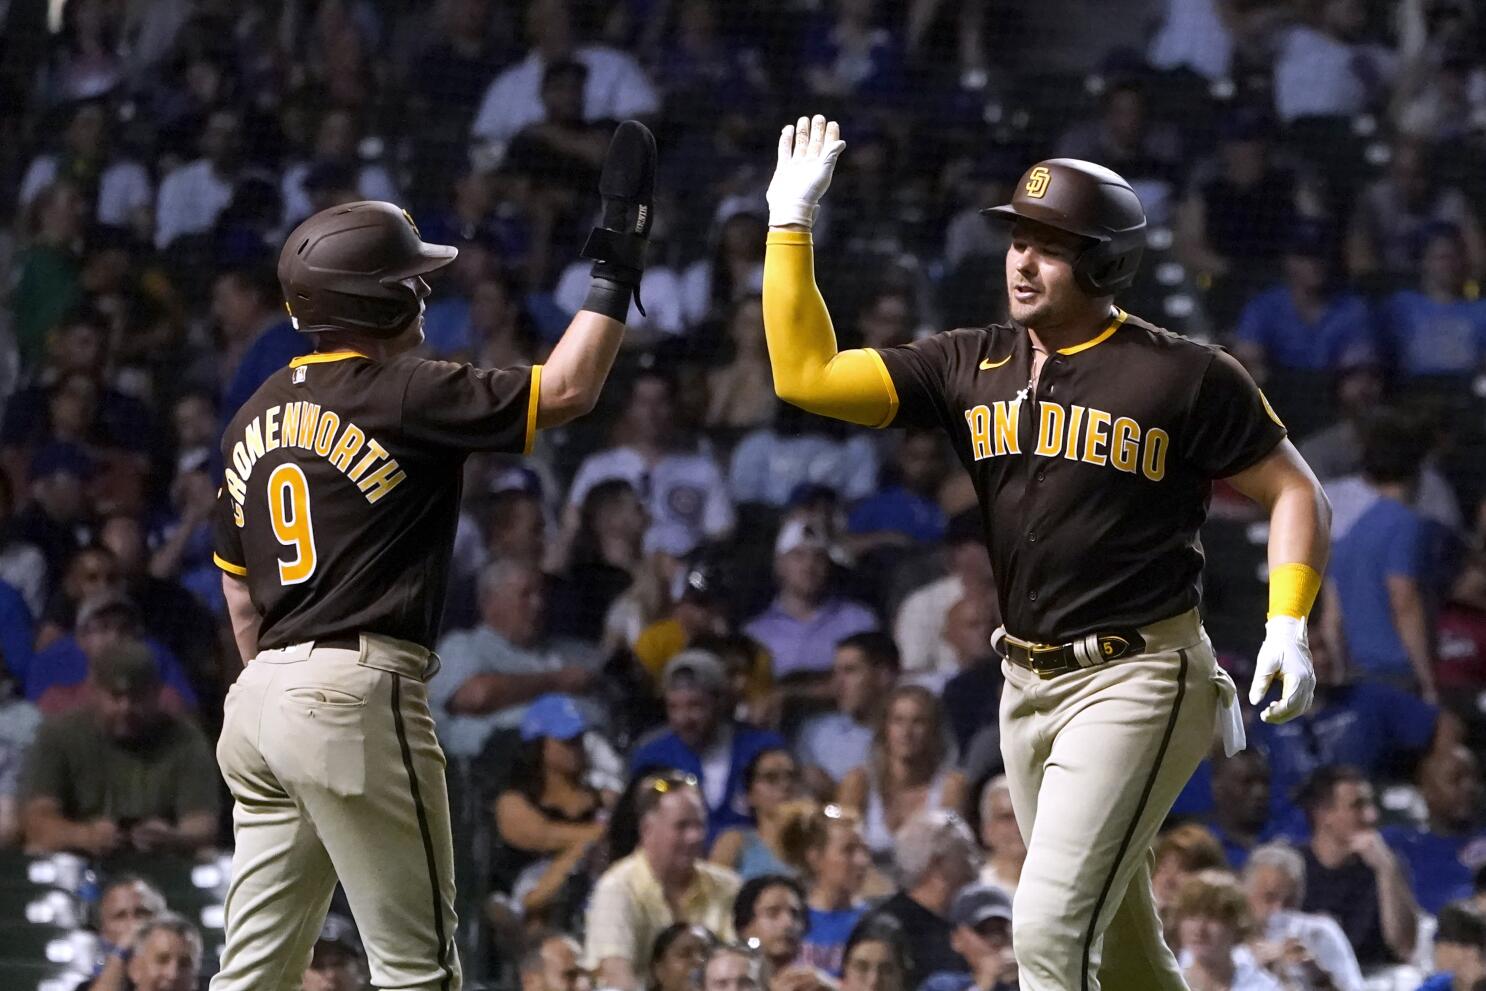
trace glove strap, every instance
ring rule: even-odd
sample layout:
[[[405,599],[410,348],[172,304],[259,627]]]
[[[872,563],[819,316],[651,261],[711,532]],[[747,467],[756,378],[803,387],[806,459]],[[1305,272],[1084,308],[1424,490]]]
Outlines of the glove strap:
[[[637,308],[642,315],[646,314],[639,293],[648,240],[642,236],[601,227],[594,227],[579,255],[595,261],[592,272],[595,279],[608,281],[631,291]],[[623,321],[628,313],[628,298],[616,319]],[[595,309],[586,305],[584,309]]]

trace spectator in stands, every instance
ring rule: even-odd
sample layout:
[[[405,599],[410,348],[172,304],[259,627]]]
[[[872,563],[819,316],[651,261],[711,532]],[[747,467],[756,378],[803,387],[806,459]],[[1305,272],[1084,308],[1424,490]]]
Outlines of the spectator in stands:
[[[1486,979],[1486,919],[1467,904],[1458,902],[1446,905],[1438,917],[1434,946],[1434,961],[1435,973],[1420,987],[1419,991],[1476,991]]]
[[[744,430],[765,426],[772,417],[776,404],[771,370],[764,342],[762,300],[758,295],[747,295],[733,303],[727,324],[731,354],[727,362],[709,372],[707,422],[708,427],[729,430]]]
[[[60,577],[67,562],[81,545],[78,531],[86,531],[88,509],[85,486],[94,474],[94,461],[77,445],[57,443],[38,449],[30,463],[30,503],[13,518],[14,534],[18,539],[39,549],[44,558],[47,574]]]
[[[57,179],[41,191],[22,217],[23,240],[11,263],[9,302],[11,325],[22,371],[36,368],[41,359],[46,336],[81,300],[80,261],[76,250],[84,232],[87,204],[77,184],[67,179]]]
[[[1367,11],[1361,0],[1326,0],[1316,8],[1318,15],[1311,24],[1299,23],[1285,31],[1278,40],[1273,82],[1275,105],[1280,116],[1287,124],[1303,118],[1351,117],[1382,105],[1386,100],[1388,87],[1396,67],[1394,52],[1363,40]]]
[[[546,522],[540,496],[531,489],[519,487],[502,489],[493,495],[485,512],[485,524],[487,549],[491,559],[505,559],[540,568],[546,553]]]
[[[1222,848],[1216,837],[1205,827],[1197,823],[1183,823],[1160,833],[1153,847],[1152,886],[1155,904],[1164,912],[1174,905],[1179,892],[1186,881],[1202,871],[1227,869]]]
[[[156,660],[145,645],[124,641],[98,653],[91,662],[92,700],[87,707],[43,722],[24,774],[24,817],[27,848],[37,851],[80,850],[99,857],[123,848],[148,853],[196,853],[215,841],[219,798],[214,763],[206,741],[195,726],[170,715],[160,707],[160,678]]]
[[[676,17],[674,41],[661,47],[655,71],[656,82],[665,95],[668,112],[689,120],[684,108],[695,108],[712,114],[719,109],[753,109],[770,84],[762,55],[734,33],[725,34],[720,30],[718,5],[712,0],[687,0],[680,4]]]
[[[151,919],[167,910],[166,900],[156,887],[140,876],[133,874],[123,874],[109,879],[100,890],[97,912],[100,959],[97,971],[101,971],[110,956],[127,953],[134,944],[139,928]]]
[[[1180,136],[1174,125],[1150,118],[1144,86],[1136,78],[1115,79],[1100,95],[1099,117],[1076,124],[1063,135],[1057,146],[1058,156],[1097,161],[1118,172],[1134,185],[1149,217],[1163,222],[1171,210],[1171,191],[1181,153]]]
[[[179,660],[160,643],[146,634],[137,606],[117,592],[107,591],[84,600],[77,608],[74,634],[61,637],[36,654],[25,682],[25,693],[46,715],[62,714],[86,705],[91,699],[94,687],[89,680],[90,666],[102,652],[123,641],[142,641],[153,658],[160,684],[160,704],[168,712],[181,716],[195,713],[199,706],[199,698]]]
[[[771,651],[775,677],[803,676],[811,683],[822,682],[831,669],[834,647],[849,635],[877,628],[877,619],[866,606],[830,593],[830,545],[825,535],[802,520],[788,520],[781,529],[775,543],[774,571],[779,591],[769,608],[745,624],[744,631]]]
[[[765,875],[794,875],[797,871],[788,863],[783,834],[791,819],[800,814],[801,773],[794,757],[786,747],[759,750],[744,768],[743,793],[754,825],[733,827],[721,832],[713,845],[709,859],[734,871],[746,882]]]
[[[88,991],[197,991],[203,956],[203,943],[199,930],[183,916],[167,911],[146,921],[141,926],[127,956],[113,955],[90,986]]]
[[[1336,421],[1299,440],[1299,449],[1320,480],[1327,483],[1357,473],[1361,467],[1362,435],[1365,421],[1383,402],[1385,384],[1380,356],[1358,355],[1344,361],[1334,372],[1331,391]]]
[[[1243,945],[1250,935],[1253,925],[1243,891],[1232,874],[1209,869],[1184,880],[1172,908],[1173,923],[1177,932],[1179,959],[1188,983],[1201,988],[1223,988],[1232,991],[1282,991],[1283,985],[1255,963],[1253,957],[1243,951]]]
[[[395,201],[400,197],[393,179],[380,163],[360,161],[361,127],[354,111],[347,107],[332,107],[322,113],[317,124],[310,158],[291,164],[284,170],[280,184],[283,206],[282,229],[291,230],[315,211],[307,190],[307,180],[318,165],[333,164],[349,170],[356,199]]]
[[[1471,897],[1473,876],[1486,862],[1486,833],[1479,813],[1483,792],[1480,767],[1476,756],[1462,743],[1431,752],[1418,765],[1417,784],[1429,818],[1419,827],[1401,825],[1385,827],[1381,832],[1393,851],[1404,861],[1416,901],[1424,911],[1436,915],[1446,902]]]
[[[1466,295],[1471,278],[1465,244],[1459,229],[1445,222],[1426,226],[1419,235],[1422,240],[1416,289],[1400,290],[1388,298],[1384,310],[1383,327],[1389,350],[1400,372],[1407,376],[1449,376],[1463,388],[1486,368],[1486,302]]]
[[[572,640],[550,639],[542,634],[546,602],[543,574],[536,565],[513,559],[496,559],[484,568],[479,578],[480,626],[447,634],[436,649],[443,663],[440,677],[431,683],[430,703],[439,724],[440,738],[447,752],[460,756],[478,755],[493,730],[518,727],[531,701],[551,691],[583,696],[597,686],[598,660],[591,648]],[[603,711],[586,701],[581,702],[589,719],[601,719]]]
[[[1427,703],[1437,701],[1429,614],[1438,561],[1435,532],[1413,504],[1426,447],[1417,424],[1400,414],[1381,411],[1370,421],[1364,440],[1363,475],[1379,497],[1334,544],[1328,574],[1328,603],[1339,611],[1326,620],[1342,631],[1350,668],[1364,680],[1382,680],[1416,689]]]
[[[45,603],[44,590],[49,587],[46,561],[40,550],[17,533],[16,496],[10,474],[0,466],[0,580],[18,592],[32,619],[40,615]]]
[[[786,507],[804,486],[826,486],[847,502],[867,498],[877,489],[878,457],[871,439],[859,433],[841,432],[827,422],[785,403],[776,403],[772,424],[751,431],[735,446],[729,468],[729,489],[738,503],[758,503],[780,508]]]
[[[544,65],[541,88],[543,118],[526,125],[513,138],[505,156],[504,167],[528,180],[535,195],[548,195],[563,212],[572,212],[587,201],[596,185],[607,147],[612,123],[586,120],[584,114],[584,93],[589,69],[579,60],[553,60]]]
[[[914,967],[910,944],[903,927],[896,919],[878,916],[865,921],[852,930],[843,953],[841,991],[910,991],[916,986],[909,982]]]
[[[1416,944],[1418,907],[1411,894],[1404,866],[1376,830],[1377,816],[1372,785],[1357,769],[1333,765],[1319,768],[1306,782],[1298,797],[1312,834],[1303,851],[1306,863],[1306,886],[1302,909],[1330,915],[1339,922],[1362,966],[1408,961]]]
[[[0,851],[16,846],[22,838],[21,799],[22,773],[41,721],[41,714],[33,704],[18,695],[16,679],[0,664]],[[9,622],[7,611],[24,608],[17,593],[0,583],[0,632],[5,638],[0,644],[0,660],[8,660],[12,652],[11,636],[3,629]]]
[[[367,966],[364,952],[352,921],[338,914],[330,914],[325,920],[319,937],[314,945],[310,962],[302,980],[301,991],[363,991],[367,986]]]
[[[677,570],[663,594],[673,604],[668,615],[644,626],[632,643],[633,654],[658,690],[665,667],[676,654],[707,639],[725,636],[730,626],[729,619],[731,589],[722,562],[703,557]]]
[[[707,811],[706,838],[709,844],[725,829],[752,824],[746,808],[745,770],[760,751],[785,749],[785,743],[776,733],[742,724],[732,717],[732,699],[725,670],[719,657],[705,650],[691,649],[679,653],[666,667],[661,682],[666,711],[667,725],[663,733],[639,745],[631,756],[630,767],[638,773],[657,768],[676,768],[695,777]]]
[[[147,236],[153,221],[151,210],[153,193],[148,171],[138,162],[117,154],[110,144],[110,122],[107,103],[102,100],[87,100],[75,104],[61,136],[61,143],[55,152],[45,152],[32,159],[21,182],[18,205],[24,210],[47,187],[60,177],[95,176],[94,195],[87,208],[90,219],[99,224],[119,228],[127,228],[142,236]]]
[[[286,315],[282,291],[275,271],[265,266],[232,269],[217,277],[212,287],[212,311],[224,339],[226,354],[218,361],[224,375],[221,411],[224,421],[229,420],[269,377],[285,368],[292,360],[313,350],[313,336],[297,332]]]
[[[1463,740],[1464,728],[1456,716],[1390,684],[1349,680],[1322,622],[1311,628],[1309,638],[1317,682],[1312,706],[1303,716],[1279,726],[1255,720],[1250,729],[1250,745],[1266,757],[1270,769],[1271,823],[1276,835],[1301,835],[1305,821],[1293,804],[1295,793],[1312,773],[1325,765],[1351,765],[1370,778],[1380,775],[1385,769],[1417,759],[1428,751],[1447,748]]]
[[[679,921],[667,927],[656,936],[652,949],[648,980],[645,985],[646,991],[701,991],[701,974],[708,954],[716,944],[716,938],[703,926]]]
[[[1395,145],[1387,173],[1363,190],[1358,197],[1347,240],[1348,265],[1354,276],[1378,274],[1399,283],[1414,283],[1431,228],[1441,223],[1453,226],[1459,233],[1465,253],[1466,272],[1474,277],[1486,272],[1486,242],[1477,213],[1459,187],[1441,181],[1431,162],[1431,150],[1425,142],[1406,140]]]
[[[720,319],[745,299],[758,297],[762,291],[763,265],[767,220],[750,200],[744,206],[733,199],[724,202],[713,222],[716,229],[710,257],[699,259],[686,267],[682,275],[683,312],[688,325],[698,325],[710,317]]]
[[[953,652],[959,670],[945,681],[941,691],[947,719],[962,759],[968,759],[978,735],[986,734],[982,741],[994,736],[999,752],[999,702],[1003,680],[1000,668],[1000,659],[991,646],[991,638],[996,627],[1000,625],[998,610],[968,596],[954,604],[946,615],[942,636]],[[934,678],[938,671],[923,677]]]
[[[905,83],[903,39],[877,18],[878,5],[872,0],[839,0],[832,7],[833,19],[820,19],[806,36],[801,57],[804,66],[805,80],[811,94],[818,98],[893,98],[902,95]]]
[[[1236,872],[1241,871],[1251,851],[1274,836],[1270,819],[1272,806],[1269,768],[1263,754],[1256,749],[1247,749],[1230,756],[1215,751],[1212,758],[1212,792],[1214,807],[1206,825],[1222,845],[1228,866]]]
[[[1257,959],[1266,966],[1279,962],[1300,968],[1313,988],[1327,987],[1323,975],[1337,991],[1362,991],[1363,980],[1356,956],[1337,922],[1329,916],[1298,911],[1305,894],[1305,861],[1299,852],[1285,843],[1269,843],[1252,850],[1243,869],[1242,877],[1255,928],[1251,946]],[[1316,976],[1313,967],[1325,973]]]
[[[889,473],[879,491],[856,504],[848,515],[847,528],[853,550],[860,553],[883,546],[907,546],[936,543],[943,539],[948,523],[937,499],[939,488],[946,478],[948,463],[942,440],[937,432],[929,430],[909,430],[901,440]]]
[[[966,824],[955,813],[942,810],[918,812],[897,834],[895,853],[899,890],[869,914],[870,921],[885,915],[899,924],[908,944],[909,967],[907,987],[918,988],[929,975],[942,971],[966,971],[966,962],[951,945],[953,926],[947,917],[956,895],[975,880],[980,864],[979,850]],[[845,956],[845,970],[849,977],[852,966],[852,948],[849,941]]]
[[[948,574],[911,592],[900,605],[894,623],[894,636],[902,653],[904,672],[938,671],[952,674],[959,667],[954,649],[943,638],[947,613],[958,602],[968,599],[980,604],[985,611],[995,609],[999,621],[993,576],[977,510],[956,514],[949,523],[946,535]]]
[[[805,815],[793,815],[785,830],[786,860],[799,870],[806,883],[806,923],[801,960],[828,974],[840,977],[844,950],[849,936],[867,910],[861,897],[871,864],[870,853],[862,836],[860,822],[854,814],[835,805],[827,805]]]
[[[654,368],[638,372],[633,381],[614,435],[615,445],[586,457],[575,476],[569,492],[565,523],[571,529],[591,487],[615,477],[628,481],[643,501],[653,524],[674,523],[686,527],[695,540],[721,539],[731,532],[735,522],[734,509],[718,465],[707,452],[688,448],[676,420],[674,379]]]
[[[511,891],[528,919],[540,918],[591,846],[604,835],[605,796],[588,779],[589,763],[584,743],[590,726],[570,696],[548,693],[535,699],[526,709],[520,725],[520,743],[512,757],[508,786],[494,802],[494,827],[499,841],[493,871],[501,888]]]
[[[982,884],[998,889],[1010,897],[1015,895],[1027,852],[1011,800],[1009,782],[1003,774],[988,779],[981,790],[979,806],[980,841],[985,854],[985,862],[981,870],[979,879]]]
[[[1018,973],[1012,943],[1012,905],[1010,896],[998,889],[981,884],[970,884],[957,895],[950,909],[949,918],[954,927],[950,943],[968,964],[966,971],[943,971],[930,976],[921,987],[923,991],[1017,991]]]
[[[800,957],[806,922],[805,893],[798,880],[789,875],[765,873],[746,881],[739,890],[733,907],[733,926],[738,938],[751,947],[756,946],[763,958],[769,973],[776,974],[792,964]]]
[[[648,526],[646,512],[631,484],[624,479],[614,478],[595,485],[584,501],[566,567],[566,577],[561,590],[561,607],[553,616],[556,631],[593,643],[600,641],[604,619],[613,603],[633,582],[642,558],[644,535]]]
[[[1459,571],[1437,618],[1438,662],[1436,666],[1436,679],[1441,690],[1465,693],[1475,693],[1486,687],[1486,553],[1474,551],[1468,554]]]
[[[478,141],[502,146],[511,141],[524,126],[545,119],[540,90],[546,65],[562,60],[576,60],[589,70],[583,93],[583,116],[585,120],[617,120],[647,116],[659,109],[659,100],[648,78],[631,55],[599,44],[578,44],[567,0],[533,0],[526,8],[526,34],[533,47],[524,59],[500,73],[487,88],[471,128],[472,137]]]
[[[853,769],[868,763],[875,728],[879,720],[882,705],[898,677],[900,656],[892,638],[883,633],[874,631],[854,634],[843,639],[836,645],[832,666],[831,690],[834,700],[834,710],[811,717],[800,727],[795,742],[796,753],[806,768],[806,774],[812,790],[824,794],[833,793],[839,784]]]
[[[1259,379],[1274,370],[1316,372],[1333,370],[1376,355],[1378,347],[1369,311],[1362,297],[1339,286],[1334,275],[1335,239],[1325,221],[1297,218],[1283,240],[1285,250],[1283,283],[1255,296],[1243,309],[1234,332],[1236,354]]]
[[[765,985],[764,964],[761,954],[747,947],[724,943],[713,947],[708,953],[702,968],[701,991],[762,991]]]
[[[69,558],[61,575],[61,581],[54,590],[40,619],[36,642],[38,648],[43,650],[76,627],[78,606],[85,600],[109,594],[118,595],[122,592],[116,559],[108,548],[98,543],[81,548]]]
[[[1444,143],[1466,140],[1479,126],[1486,113],[1486,78],[1468,40],[1454,39],[1439,44],[1430,38],[1426,51],[1416,55],[1412,66],[1406,66],[1394,95],[1392,113],[1397,131],[1408,138]],[[1440,4],[1429,11],[1438,20],[1453,19],[1464,27],[1463,33],[1472,31],[1465,5]]]
[[[637,991],[649,968],[650,954],[658,933],[673,922],[682,921],[706,926],[725,940],[733,939],[731,909],[740,884],[736,874],[706,862],[702,857],[707,830],[706,807],[694,776],[671,772],[649,775],[640,783],[636,805],[640,837],[638,850],[612,865],[599,880],[588,907],[586,957],[600,987]]]
[[[240,112],[231,106],[223,105],[212,110],[206,118],[198,139],[201,157],[166,174],[161,181],[156,206],[154,242],[157,249],[166,250],[181,236],[208,233],[230,201],[241,176],[241,165],[243,119]]]
[[[891,861],[895,846],[901,851],[901,830],[922,815],[942,813],[953,816],[963,809],[966,785],[962,774],[952,766],[942,708],[936,695],[919,685],[902,685],[890,692],[874,735],[870,761],[850,772],[841,783],[839,803],[861,815],[867,842],[878,862]]]
[[[548,931],[531,940],[528,948],[519,961],[520,991],[591,991],[593,986],[591,975],[581,964],[582,948],[574,938],[566,934]]]
[[[699,545],[688,529],[678,524],[650,525],[643,540],[643,560],[632,586],[615,600],[605,618],[603,648],[606,654],[620,647],[635,649],[638,658],[657,681],[664,665],[679,648],[671,644],[685,644],[702,632],[716,632],[723,619],[713,588],[715,572],[704,573],[687,562]],[[658,643],[641,653],[639,639],[649,631]],[[673,604],[672,589],[681,584],[684,593]],[[690,603],[695,609],[682,608]]]

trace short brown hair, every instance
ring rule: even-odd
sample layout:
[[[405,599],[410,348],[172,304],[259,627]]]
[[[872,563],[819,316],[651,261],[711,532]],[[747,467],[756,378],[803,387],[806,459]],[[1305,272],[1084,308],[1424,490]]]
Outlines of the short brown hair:
[[[1185,823],[1169,830],[1159,836],[1154,846],[1154,859],[1158,865],[1168,857],[1176,857],[1182,870],[1189,873],[1207,870],[1226,870],[1229,866],[1220,842],[1210,830],[1198,823]]]
[[[1183,880],[1170,910],[1171,921],[1178,923],[1187,918],[1198,917],[1216,919],[1234,930],[1236,940],[1242,941],[1252,934],[1254,924],[1244,890],[1236,877],[1226,870],[1203,870]]]

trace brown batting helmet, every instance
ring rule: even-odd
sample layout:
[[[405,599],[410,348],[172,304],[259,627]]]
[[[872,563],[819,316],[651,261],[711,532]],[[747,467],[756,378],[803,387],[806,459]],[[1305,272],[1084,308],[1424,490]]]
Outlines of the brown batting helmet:
[[[290,235],[281,252],[277,273],[295,329],[305,332],[345,329],[388,335],[398,333],[418,315],[426,287],[416,279],[448,264],[458,255],[456,247],[425,243],[408,212],[390,202],[358,201],[320,211],[299,225]]]
[[[1026,170],[1010,203],[989,208],[981,213],[1012,221],[1025,218],[1085,238],[1089,242],[1075,261],[1074,272],[1079,285],[1092,296],[1108,295],[1127,289],[1135,278],[1145,241],[1146,218],[1141,203],[1130,185],[1115,172],[1097,164],[1076,159],[1062,158],[1042,161]]]

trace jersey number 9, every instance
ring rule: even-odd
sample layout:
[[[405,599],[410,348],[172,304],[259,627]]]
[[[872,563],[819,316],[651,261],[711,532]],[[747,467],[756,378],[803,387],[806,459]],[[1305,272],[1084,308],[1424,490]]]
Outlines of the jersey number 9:
[[[278,565],[281,584],[286,586],[299,584],[309,579],[316,569],[317,560],[310,506],[310,498],[307,480],[301,468],[292,462],[278,466],[271,474],[267,486],[270,517],[275,536],[284,546],[294,548],[295,558],[290,561],[279,560]]]

